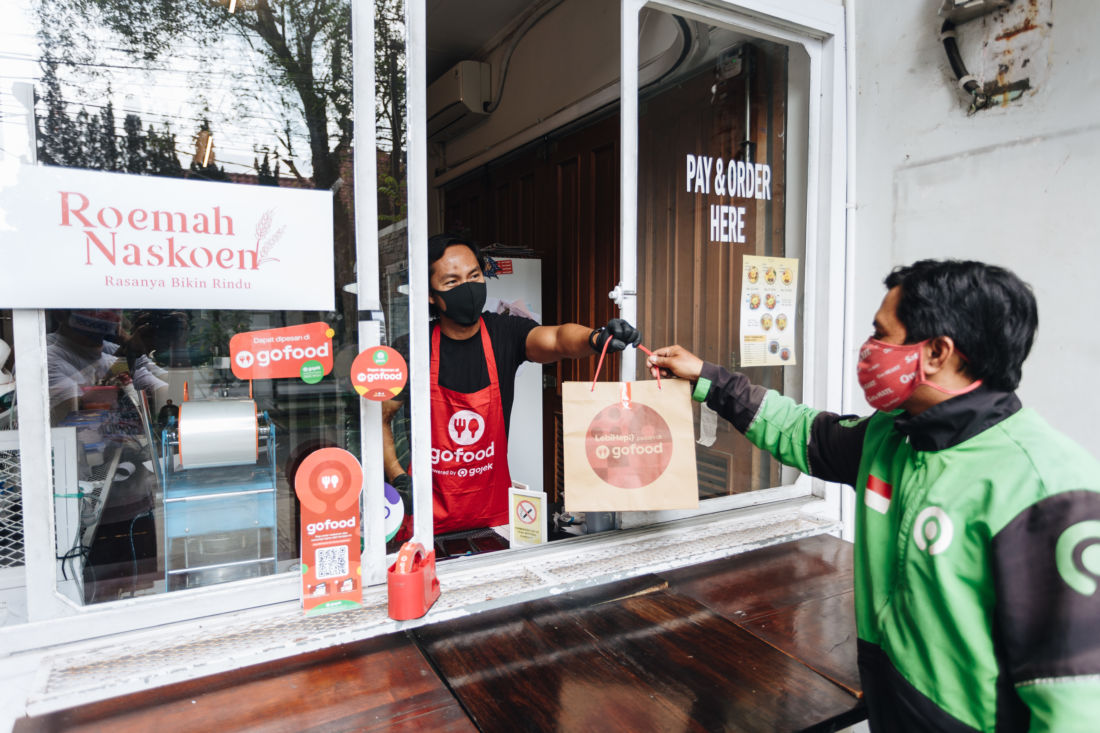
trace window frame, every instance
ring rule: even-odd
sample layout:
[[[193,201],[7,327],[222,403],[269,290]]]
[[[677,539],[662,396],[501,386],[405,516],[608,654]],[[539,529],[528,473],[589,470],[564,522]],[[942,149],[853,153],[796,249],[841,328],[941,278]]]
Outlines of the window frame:
[[[827,409],[840,409],[843,387],[845,274],[851,255],[845,248],[844,190],[846,153],[845,122],[844,7],[829,0],[808,3],[795,0],[621,0],[620,89],[631,90],[621,95],[621,183],[637,181],[638,13],[645,6],[734,26],[760,36],[803,45],[810,57],[809,122],[807,186],[803,367],[805,400]],[[51,442],[46,376],[45,319],[43,310],[13,310],[24,503],[28,623],[0,628],[0,646],[14,653],[277,604],[291,612],[298,602],[299,578],[289,573],[157,595],[79,607],[58,591],[50,462]],[[408,147],[408,237],[410,242],[425,242],[428,234],[428,181],[426,141],[426,0],[406,0]],[[361,347],[379,342],[380,327],[372,312],[379,310],[378,237],[376,222],[376,184],[356,186],[355,198]],[[353,1],[353,38],[360,50],[354,61],[355,139],[374,147],[375,131],[372,110],[374,95],[374,15]],[[409,251],[410,364],[428,364],[427,253],[415,245]],[[368,584],[379,584],[385,577],[381,476],[369,468],[365,472],[365,569]],[[411,368],[413,474],[431,476],[428,369]],[[768,489],[738,500],[744,506],[804,496],[826,497],[824,483],[803,476],[792,484]],[[380,406],[365,402],[361,406],[363,463],[381,467]],[[422,481],[414,489],[415,539],[430,547],[433,539],[430,482]],[[623,318],[636,315],[636,249],[622,247]],[[637,242],[637,185],[622,185],[621,242]],[[356,155],[354,165],[358,180],[375,181],[375,156]],[[622,375],[635,374],[635,353],[624,352]],[[483,559],[491,567],[510,562],[510,552]],[[707,508],[707,512],[731,508],[730,502]],[[674,517],[651,516],[646,523]],[[614,542],[615,532],[602,541]]]
[[[637,252],[639,64],[638,51],[639,15],[643,8],[684,15],[789,46],[801,46],[808,55],[808,89],[805,96],[807,124],[805,167],[798,166],[805,188],[805,239],[802,275],[804,289],[801,402],[839,411],[841,407],[843,350],[846,262],[844,200],[837,192],[844,191],[846,159],[844,33],[843,8],[808,8],[793,2],[716,2],[712,0],[622,0],[621,111],[621,281],[616,289],[623,319],[637,321]],[[765,489],[706,500],[697,510],[634,512],[623,516],[622,526],[630,528],[812,495],[827,500],[829,514],[840,517],[839,493],[820,480],[801,473],[789,481],[792,471],[784,468],[782,484]],[[622,356],[620,380],[634,379],[638,354],[627,349]]]

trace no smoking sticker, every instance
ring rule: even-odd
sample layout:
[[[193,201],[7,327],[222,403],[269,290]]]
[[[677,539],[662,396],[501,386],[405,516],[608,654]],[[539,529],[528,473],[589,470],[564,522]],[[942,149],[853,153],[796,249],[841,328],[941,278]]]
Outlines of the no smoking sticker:
[[[533,524],[537,518],[538,513],[536,507],[530,501],[525,500],[518,502],[516,509],[517,518],[522,522],[526,524]]]
[[[533,546],[545,543],[547,538],[543,511],[546,505],[546,493],[532,490],[525,484],[513,481],[509,491],[510,514],[509,519],[509,537],[511,547]]]

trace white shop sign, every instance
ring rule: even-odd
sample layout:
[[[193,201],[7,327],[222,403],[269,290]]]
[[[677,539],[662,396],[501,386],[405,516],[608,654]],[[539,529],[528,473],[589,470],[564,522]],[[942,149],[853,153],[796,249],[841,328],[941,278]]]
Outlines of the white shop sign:
[[[333,310],[334,306],[332,217],[331,192],[163,178],[42,166],[19,166],[0,170],[0,268],[6,274],[0,293],[0,307],[21,308],[73,307]]]

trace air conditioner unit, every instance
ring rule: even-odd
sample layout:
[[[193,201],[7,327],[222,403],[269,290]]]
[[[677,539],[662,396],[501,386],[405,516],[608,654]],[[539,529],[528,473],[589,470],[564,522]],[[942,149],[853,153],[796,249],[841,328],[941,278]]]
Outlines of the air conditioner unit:
[[[469,60],[460,62],[431,84],[427,91],[427,129],[429,139],[435,141],[449,140],[488,116],[484,107],[490,100],[490,64]]]
[[[938,13],[958,25],[1007,7],[1012,4],[1013,0],[945,0]]]

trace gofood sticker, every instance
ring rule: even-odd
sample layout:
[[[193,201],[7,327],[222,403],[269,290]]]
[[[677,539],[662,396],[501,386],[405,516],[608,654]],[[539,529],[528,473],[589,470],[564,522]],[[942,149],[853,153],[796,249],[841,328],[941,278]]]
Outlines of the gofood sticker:
[[[235,334],[230,340],[230,360],[233,374],[240,379],[300,378],[309,383],[315,383],[331,372],[333,365],[333,352],[331,339],[335,332],[323,321],[288,327]]]
[[[295,491],[301,503],[301,526],[302,606],[307,615],[311,615],[362,607],[362,587],[359,515],[359,497],[362,487],[362,468],[354,456],[343,449],[329,447],[312,452],[302,463],[294,476]]]
[[[376,401],[386,401],[392,399],[403,390],[408,378],[408,371],[406,361],[398,351],[386,346],[375,346],[362,351],[353,362],[351,370],[352,383],[357,393],[364,398]]]

